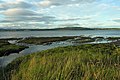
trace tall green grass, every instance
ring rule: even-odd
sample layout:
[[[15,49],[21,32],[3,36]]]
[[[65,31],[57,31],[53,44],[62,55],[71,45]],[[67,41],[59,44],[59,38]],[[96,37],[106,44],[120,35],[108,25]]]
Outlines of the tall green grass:
[[[93,44],[91,45],[72,46],[65,47],[61,47],[53,49],[47,50],[22,57],[15,60],[5,68],[6,76],[7,80],[120,80],[120,48],[117,47],[111,44]]]

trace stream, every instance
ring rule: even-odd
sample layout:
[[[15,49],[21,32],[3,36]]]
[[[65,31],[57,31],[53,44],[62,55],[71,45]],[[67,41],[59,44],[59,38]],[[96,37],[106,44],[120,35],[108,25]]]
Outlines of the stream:
[[[8,43],[19,45],[29,46],[30,47],[23,50],[18,53],[13,53],[7,56],[0,57],[0,67],[4,67],[15,59],[19,57],[27,55],[32,53],[39,52],[43,50],[45,50],[57,47],[61,47],[65,46],[74,45],[89,44],[103,43],[107,43],[111,41],[106,41],[106,40],[94,42],[85,43],[77,44],[79,43],[74,43],[69,41],[65,41],[53,42],[52,44],[48,45],[37,45],[31,44],[17,43],[17,41],[15,40],[11,40],[7,42],[10,42]]]
[[[52,48],[66,46],[73,45],[73,43],[67,42],[66,41],[54,42],[52,44],[48,45],[35,45],[27,44],[19,43],[15,43],[15,40],[11,41],[8,42],[10,43],[18,45],[21,45],[28,46],[30,47],[23,50],[18,53],[13,53],[7,56],[0,57],[0,66],[4,67],[5,66],[11,62],[15,59],[19,57],[33,53],[42,51],[43,50],[51,49]]]

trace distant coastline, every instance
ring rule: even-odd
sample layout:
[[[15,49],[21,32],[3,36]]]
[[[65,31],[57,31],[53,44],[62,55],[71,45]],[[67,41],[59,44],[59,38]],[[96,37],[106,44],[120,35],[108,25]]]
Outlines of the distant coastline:
[[[45,29],[0,29],[0,31],[45,31],[58,30],[120,30],[120,28],[90,28],[76,27],[66,27],[64,28],[59,28]]]

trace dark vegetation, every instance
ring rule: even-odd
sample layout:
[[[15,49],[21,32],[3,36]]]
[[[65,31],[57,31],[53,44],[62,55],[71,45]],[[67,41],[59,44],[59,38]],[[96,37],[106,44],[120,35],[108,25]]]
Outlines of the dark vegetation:
[[[0,57],[3,56],[9,55],[9,54],[13,53],[17,53],[26,48],[28,47],[24,46],[20,46],[12,44],[11,44],[6,40],[0,40]]]
[[[19,41],[19,43],[23,43],[32,44],[51,44],[52,42],[63,41],[70,39],[73,39],[77,37],[78,36],[65,36],[63,37],[32,37],[26,38],[23,40]]]
[[[60,30],[95,30],[91,28],[78,27],[66,27],[64,28],[59,28],[47,29],[0,29],[0,31],[47,31]]]
[[[4,41],[13,40],[21,40],[23,38],[1,38],[0,41]]]
[[[19,43],[23,43],[32,44],[38,44],[36,45],[45,44],[52,44],[52,42],[66,41],[77,43],[81,43],[80,44],[82,43],[93,42],[97,40],[99,40],[100,41],[106,39],[103,37],[94,37],[92,38],[88,36],[89,37],[83,36],[64,36],[62,37],[29,37],[19,41]]]
[[[87,45],[75,46],[60,47],[39,52],[22,57],[18,58],[8,65],[5,69],[5,79],[9,80],[120,80],[120,48],[116,46],[113,44],[85,44]],[[0,78],[0,79],[4,80],[4,79],[1,75]]]
[[[120,37],[109,37],[106,39],[111,40],[120,40]]]
[[[116,44],[114,45],[120,46],[120,37],[109,37],[106,39],[113,41],[110,43]]]
[[[120,40],[116,40],[118,41],[112,42],[112,43],[118,46],[120,46]]]
[[[23,43],[32,44],[38,44],[36,45],[43,44],[51,44],[53,42],[65,41],[69,40],[67,41],[78,43],[82,43],[93,42],[97,39],[104,39],[104,37],[93,37],[95,38],[81,36],[64,36],[62,37],[29,37],[19,41],[19,43]]]

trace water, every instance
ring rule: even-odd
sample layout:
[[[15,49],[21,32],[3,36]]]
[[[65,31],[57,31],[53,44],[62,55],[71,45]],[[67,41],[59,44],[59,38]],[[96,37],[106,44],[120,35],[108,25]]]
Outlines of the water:
[[[29,54],[36,52],[38,52],[44,50],[51,49],[52,48],[64,46],[73,45],[72,43],[64,41],[60,41],[62,42],[54,42],[50,45],[29,45],[29,48],[22,50],[24,51],[19,52],[19,54],[17,53],[10,54],[9,56],[0,57],[0,66],[4,66],[3,67],[7,65],[7,64],[11,62],[18,57],[19,57]],[[16,44],[19,45],[27,45],[25,44]],[[12,43],[14,43],[14,40],[13,42],[9,41]]]
[[[118,37],[120,36],[120,30],[62,30],[64,31],[61,30],[59,31],[9,31],[11,32],[7,31],[1,31],[0,34],[0,38],[13,38],[28,37],[32,37],[30,36],[39,37],[52,37],[67,36],[78,36],[83,35],[90,36],[88,35],[96,36],[111,37],[111,36]]]
[[[116,37],[120,37],[120,30],[74,30],[70,31],[66,30],[68,31],[15,31],[11,32],[13,31],[10,32],[6,31],[0,32],[0,38],[14,38],[29,37],[33,36],[36,37],[53,37],[68,36],[78,36],[82,35],[89,36],[89,35],[94,36],[109,37],[113,37],[112,36]],[[20,52],[19,54],[17,53],[10,54],[9,56],[0,57],[0,66],[5,66],[16,58],[22,56],[32,53],[44,50],[53,48],[61,46],[64,46],[73,45],[72,43],[63,41],[61,42],[55,42],[50,45],[29,45],[29,48],[26,49]],[[15,43],[15,41],[10,41],[10,43]],[[106,41],[101,42],[103,43]],[[23,45],[25,45],[24,43]]]

